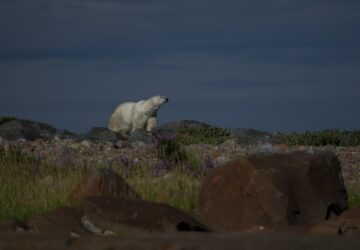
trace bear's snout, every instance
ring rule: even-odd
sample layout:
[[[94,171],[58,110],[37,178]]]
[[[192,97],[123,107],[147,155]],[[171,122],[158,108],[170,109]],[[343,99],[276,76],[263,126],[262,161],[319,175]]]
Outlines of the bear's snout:
[[[165,98],[165,99],[166,104],[169,100],[169,98]]]

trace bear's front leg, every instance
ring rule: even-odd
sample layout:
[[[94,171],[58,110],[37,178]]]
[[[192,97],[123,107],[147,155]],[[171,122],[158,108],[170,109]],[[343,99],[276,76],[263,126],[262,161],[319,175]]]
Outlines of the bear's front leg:
[[[151,117],[147,120],[146,125],[146,131],[151,132],[157,125],[157,118],[155,117]]]

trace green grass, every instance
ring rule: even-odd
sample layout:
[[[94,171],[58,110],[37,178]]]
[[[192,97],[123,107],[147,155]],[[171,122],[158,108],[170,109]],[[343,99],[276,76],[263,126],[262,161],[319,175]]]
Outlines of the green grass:
[[[348,194],[348,206],[351,207],[355,207],[360,206],[360,186],[358,183],[357,185],[353,185],[347,188]]]
[[[153,177],[153,170],[144,163],[132,167],[130,172],[127,172],[127,168],[122,165],[102,165],[86,167],[82,166],[71,165],[71,167],[52,164],[48,162],[36,160],[32,157],[24,157],[17,148],[12,148],[8,153],[0,152],[0,219],[5,218],[16,218],[22,220],[26,219],[34,214],[39,214],[50,211],[62,205],[71,205],[68,196],[80,180],[91,168],[100,167],[105,167],[110,168],[125,178],[129,185],[133,188],[145,199],[154,201],[167,203],[175,207],[192,212],[196,212],[198,208],[197,197],[200,185],[200,177],[196,177],[187,171],[179,164],[171,166],[172,170],[167,175],[160,177]]]
[[[281,134],[276,137],[282,142],[289,145],[305,145],[322,146],[326,145],[345,146],[356,146],[360,145],[360,130],[349,131],[333,130],[325,130],[317,132],[311,132],[307,131],[303,133]]]
[[[11,217],[21,219],[27,218],[31,215],[52,210],[60,205],[68,205],[68,194],[79,180],[82,175],[81,170],[63,167],[61,168],[50,165],[45,162],[41,162],[29,157],[23,157],[16,148],[6,154],[2,152],[0,158],[0,218],[6,218]]]
[[[302,133],[278,134],[273,136],[276,141],[289,145],[297,145],[320,146],[328,145],[341,146],[356,146],[360,145],[360,130],[347,131],[343,130],[329,129],[326,130],[315,132],[306,131]],[[181,144],[187,145],[192,144],[219,144],[230,138],[228,130],[216,127],[194,128],[183,126],[176,131],[176,141]],[[257,138],[265,136],[261,131],[259,134],[253,134],[245,135],[239,139],[239,143],[246,145],[253,144]]]
[[[134,176],[128,179],[128,183],[145,199],[158,202],[166,203],[175,207],[195,213],[197,212],[198,208],[198,194],[200,186],[200,180],[197,178],[179,169],[163,177],[159,178],[155,178],[150,176],[145,172],[145,176]]]
[[[223,142],[228,139],[229,139],[229,132],[225,129],[216,127],[200,128],[192,128],[184,126],[178,129],[176,135],[177,141],[182,144],[188,145],[193,144],[218,144]]]

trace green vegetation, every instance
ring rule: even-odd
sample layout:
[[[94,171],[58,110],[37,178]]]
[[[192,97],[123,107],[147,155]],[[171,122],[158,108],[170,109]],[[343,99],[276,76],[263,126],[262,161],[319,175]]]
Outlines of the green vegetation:
[[[21,219],[26,218],[32,214],[42,213],[53,209],[60,205],[68,205],[67,195],[70,191],[79,180],[81,173],[79,169],[63,168],[52,166],[44,162],[38,161],[31,157],[26,157],[22,156],[17,148],[12,148],[8,153],[0,152],[0,218],[14,217]]]
[[[348,206],[351,207],[355,207],[360,206],[360,183],[353,185],[347,188],[348,194]]]
[[[274,141],[290,145],[297,145],[320,146],[328,145],[341,146],[356,146],[360,145],[360,130],[346,131],[333,129],[326,130],[315,132],[306,131],[302,133],[280,134],[270,136],[274,139]],[[230,138],[228,130],[216,127],[196,128],[192,128],[185,126],[181,126],[177,131],[175,136],[178,143],[186,145],[193,144],[219,144]],[[238,138],[240,144],[247,145],[255,143],[257,139],[267,136],[268,134],[263,132],[254,130],[252,133],[246,134]]]
[[[144,199],[167,203],[178,208],[184,209],[192,212],[196,212],[198,206],[197,201],[197,195],[199,191],[200,183],[200,177],[194,175],[190,172],[181,164],[175,164],[173,163],[166,167],[171,169],[167,174],[161,177],[154,176],[154,168],[150,168],[144,162],[136,165],[130,164],[131,160],[124,160],[117,165],[81,166],[77,166],[74,164],[60,165],[23,156],[18,148],[13,147],[6,153],[0,150],[0,218],[12,218],[25,219],[34,214],[38,214],[50,211],[61,205],[70,205],[68,198],[69,194],[79,182],[84,175],[92,168],[99,167],[106,167],[110,168],[125,178],[129,185],[133,187]]]
[[[223,142],[227,139],[229,139],[229,132],[225,129],[216,127],[196,128],[192,128],[184,126],[178,129],[176,135],[177,140],[179,143],[187,145],[192,144],[218,144]]]
[[[307,131],[303,133],[281,134],[276,136],[280,141],[286,144],[291,145],[305,145],[322,146],[326,145],[345,146],[355,146],[360,145],[360,130],[349,131],[333,130],[326,130],[318,132],[311,132]]]
[[[177,140],[162,140],[157,143],[156,147],[157,157],[160,159],[165,159],[175,163],[185,162],[183,161],[187,160],[187,155],[182,146]]]

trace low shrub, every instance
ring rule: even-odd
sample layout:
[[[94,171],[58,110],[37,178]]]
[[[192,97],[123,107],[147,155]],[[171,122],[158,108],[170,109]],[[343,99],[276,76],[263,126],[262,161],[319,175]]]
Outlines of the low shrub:
[[[187,160],[187,155],[185,151],[182,146],[177,139],[175,134],[164,132],[157,132],[153,134],[155,139],[156,145],[156,151],[158,159],[162,160],[166,160],[174,163],[178,163],[183,162]]]
[[[176,135],[179,143],[187,145],[194,144],[218,144],[223,142],[229,138],[230,133],[225,129],[216,127],[196,128],[192,128],[184,126],[183,126],[179,128],[178,129]]]
[[[360,130],[349,131],[333,130],[326,130],[318,132],[312,132],[306,131],[302,133],[283,134],[277,135],[277,138],[283,143],[290,145],[301,145],[322,146],[326,145],[345,146],[356,146],[360,145]]]

